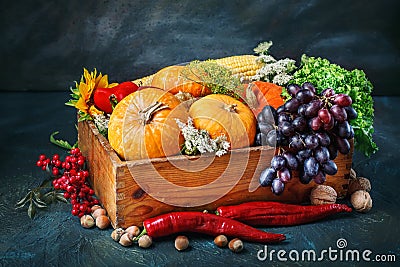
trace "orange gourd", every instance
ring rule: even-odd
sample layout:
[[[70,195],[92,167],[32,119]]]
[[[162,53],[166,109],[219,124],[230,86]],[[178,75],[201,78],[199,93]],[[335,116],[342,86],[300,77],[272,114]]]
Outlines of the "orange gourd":
[[[225,135],[230,143],[232,149],[250,146],[253,144],[256,131],[256,120],[253,113],[248,106],[230,96],[219,94],[210,94],[198,100],[192,104],[189,110],[189,114],[193,121],[194,126],[198,129],[207,130],[211,137],[215,138],[222,135]]]
[[[176,118],[186,122],[188,115],[185,106],[172,94],[159,89],[151,88],[147,88],[133,93],[126,97],[117,104],[110,118],[108,132],[109,143],[121,158],[125,160],[132,160],[163,157],[180,153],[181,145],[184,141],[179,128],[176,122]]]
[[[256,81],[249,84],[249,86],[254,94],[254,98],[250,97],[248,92],[246,92],[246,102],[256,116],[267,104],[275,108],[277,108],[285,103],[281,96],[283,88],[281,86],[268,82]]]
[[[175,65],[173,66],[169,66],[162,69],[155,74],[152,80],[151,86],[157,87],[174,94],[181,92],[185,92],[189,93],[194,97],[199,97],[207,95],[211,93],[210,89],[203,85],[199,78],[194,74],[189,75],[188,77],[183,75],[182,72],[185,68],[185,66]]]

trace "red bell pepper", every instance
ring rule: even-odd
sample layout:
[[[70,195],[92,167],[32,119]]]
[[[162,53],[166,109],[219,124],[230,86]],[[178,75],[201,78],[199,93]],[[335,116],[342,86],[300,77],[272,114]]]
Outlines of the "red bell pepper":
[[[117,86],[109,88],[97,88],[94,92],[93,101],[94,99],[94,105],[100,110],[106,113],[111,114],[115,105],[128,95],[138,90],[139,86],[132,82],[129,81],[118,84]]]

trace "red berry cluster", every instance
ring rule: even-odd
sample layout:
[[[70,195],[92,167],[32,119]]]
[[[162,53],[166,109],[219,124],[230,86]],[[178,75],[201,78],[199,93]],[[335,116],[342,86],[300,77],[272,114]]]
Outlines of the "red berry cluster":
[[[54,154],[51,159],[42,154],[36,164],[36,165],[44,170],[47,170],[51,172],[55,178],[52,182],[54,189],[58,190],[60,189],[65,191],[63,196],[67,199],[69,199],[72,205],[72,209],[71,213],[75,216],[81,217],[86,214],[91,214],[91,206],[99,204],[99,201],[93,197],[94,193],[94,190],[90,188],[87,179],[89,175],[88,171],[84,169],[85,165],[85,158],[82,154],[79,148],[74,148],[70,150],[70,155],[66,156],[63,162],[58,154]]]

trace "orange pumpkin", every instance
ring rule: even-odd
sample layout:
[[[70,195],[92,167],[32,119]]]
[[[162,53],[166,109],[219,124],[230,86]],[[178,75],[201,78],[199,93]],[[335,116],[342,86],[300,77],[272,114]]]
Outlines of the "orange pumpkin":
[[[281,86],[268,82],[259,81],[255,81],[248,85],[251,91],[251,92],[246,91],[245,100],[247,104],[252,110],[255,116],[267,105],[274,107],[275,109],[284,104],[284,100],[281,96],[283,88]],[[253,92],[253,96],[249,95]]]
[[[198,100],[192,104],[189,110],[189,114],[193,120],[193,123],[196,128],[206,130],[213,139],[224,134],[230,143],[232,149],[250,146],[253,144],[256,131],[256,120],[253,113],[248,106],[230,96],[219,94],[210,94]]]
[[[203,85],[199,78],[194,74],[187,77],[182,74],[182,72],[185,68],[185,66],[173,65],[175,66],[169,66],[162,69],[155,74],[152,80],[151,86],[160,88],[173,94],[177,94],[179,92],[185,92],[189,93],[194,97],[199,97],[207,95],[211,93],[210,89]]]
[[[187,120],[188,114],[184,105],[172,94],[159,89],[151,88],[148,88],[134,92],[126,97],[117,104],[110,118],[108,132],[109,143],[122,159],[129,160],[163,157],[180,153],[181,145],[184,141],[175,119],[177,118],[183,121]]]

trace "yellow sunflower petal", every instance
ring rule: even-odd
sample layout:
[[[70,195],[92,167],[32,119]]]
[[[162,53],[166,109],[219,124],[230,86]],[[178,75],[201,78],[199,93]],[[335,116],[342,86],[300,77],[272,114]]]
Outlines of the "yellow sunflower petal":
[[[86,102],[83,98],[79,98],[79,99],[75,105],[76,108],[85,113],[89,112],[88,111],[88,107]]]
[[[108,76],[106,75],[102,76],[99,76],[100,79],[96,79],[96,88],[107,88],[108,86]]]

